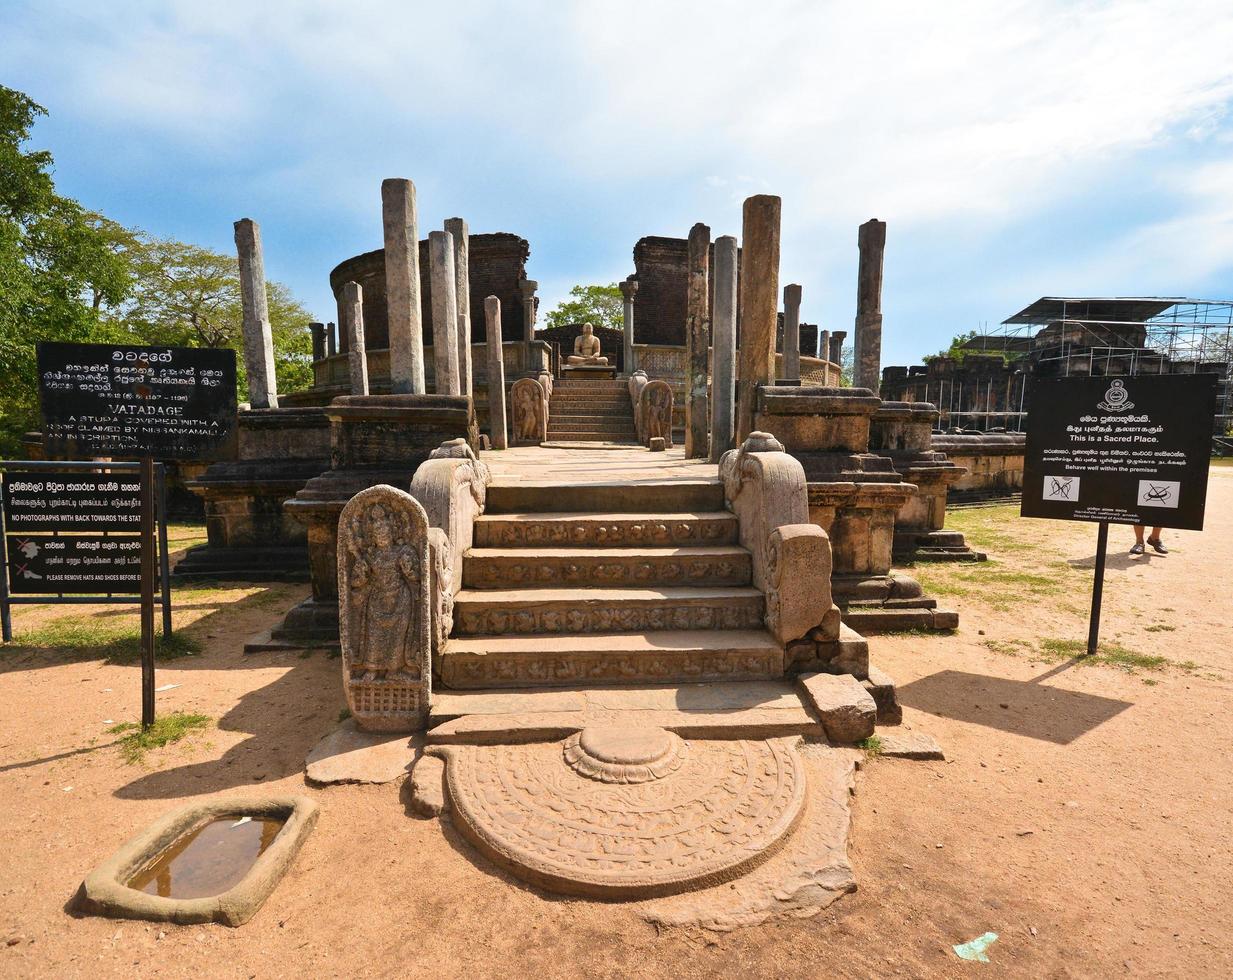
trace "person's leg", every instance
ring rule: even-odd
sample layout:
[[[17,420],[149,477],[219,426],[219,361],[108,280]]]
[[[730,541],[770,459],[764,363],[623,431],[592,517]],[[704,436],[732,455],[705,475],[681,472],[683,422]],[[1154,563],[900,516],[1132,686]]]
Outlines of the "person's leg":
[[[1168,550],[1163,544],[1160,537],[1163,528],[1158,526],[1153,528],[1151,536],[1147,538],[1147,543],[1151,545],[1156,552],[1160,554],[1167,554]]]
[[[1135,555],[1140,555],[1144,553],[1144,536],[1145,526],[1141,525],[1134,525],[1133,528],[1135,536],[1135,543],[1130,549],[1130,554]]]
[[[1136,543],[1141,544],[1144,542],[1145,525],[1134,525],[1133,527]]]

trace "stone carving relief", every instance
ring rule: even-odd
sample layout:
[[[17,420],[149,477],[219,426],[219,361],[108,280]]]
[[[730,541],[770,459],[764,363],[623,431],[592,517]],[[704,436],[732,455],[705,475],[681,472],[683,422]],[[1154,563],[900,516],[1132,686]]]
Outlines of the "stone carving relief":
[[[582,520],[575,523],[557,522],[511,522],[486,526],[483,536],[484,546],[563,545],[610,545],[614,546],[711,544],[726,541],[730,530],[727,520],[698,518],[688,522],[651,521],[631,523],[608,523]]]
[[[515,382],[511,390],[511,397],[513,421],[513,445],[538,445],[547,439],[547,398],[543,387],[537,379],[525,378]]]
[[[652,659],[640,654],[625,656],[610,652],[594,653],[585,652],[549,653],[534,657],[490,652],[480,655],[454,652],[441,663],[441,679],[447,686],[467,689],[494,687],[557,686],[596,682],[677,681],[684,677],[699,682],[718,680],[764,680],[783,676],[784,656],[782,651],[732,653],[665,650]]]
[[[543,609],[520,610],[515,613],[500,609],[467,609],[457,613],[457,625],[461,635],[472,635],[589,633],[677,630],[742,629],[756,630],[762,628],[764,617],[762,604],[740,604],[729,601],[711,605],[637,606],[592,604],[587,607],[567,610]]]
[[[634,561],[615,561],[599,555],[579,555],[575,557],[538,556],[530,551],[525,557],[515,561],[497,560],[469,561],[463,566],[466,585],[484,586],[504,583],[523,584],[560,582],[597,585],[621,583],[698,584],[738,584],[740,577],[749,575],[749,566],[744,556],[716,557],[657,555],[649,553]]]
[[[586,729],[562,743],[489,746],[451,746],[446,751],[449,795],[456,808],[458,829],[487,856],[527,881],[558,891],[611,898],[633,898],[668,894],[729,880],[768,858],[790,836],[804,808],[806,772],[791,739],[735,741],[684,740],[658,728]]]
[[[428,520],[424,509],[410,494],[387,485],[380,485],[358,492],[344,507],[339,523],[338,571],[340,628],[345,693],[352,713],[360,727],[374,731],[409,731],[423,728],[427,720],[431,687],[431,570]]]
[[[672,437],[673,396],[671,387],[666,381],[652,380],[645,385],[640,394],[640,415],[641,421],[640,438],[644,445],[650,446],[650,440],[654,438],[664,438],[666,448],[672,448]]]

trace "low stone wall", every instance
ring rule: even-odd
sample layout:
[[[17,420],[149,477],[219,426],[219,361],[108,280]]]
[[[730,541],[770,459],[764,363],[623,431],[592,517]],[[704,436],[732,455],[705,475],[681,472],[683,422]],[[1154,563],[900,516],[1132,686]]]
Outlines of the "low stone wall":
[[[935,434],[931,448],[944,453],[956,464],[967,469],[967,473],[950,488],[951,496],[983,494],[1010,494],[1022,490],[1025,434],[1020,433],[982,433],[978,434]]]

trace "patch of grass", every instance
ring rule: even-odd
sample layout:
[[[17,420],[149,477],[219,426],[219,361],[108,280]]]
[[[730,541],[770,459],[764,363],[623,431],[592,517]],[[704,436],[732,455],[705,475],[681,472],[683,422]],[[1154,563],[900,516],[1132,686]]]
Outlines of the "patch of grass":
[[[1145,628],[1145,632],[1171,632],[1175,631],[1176,627],[1165,624],[1156,624]]]
[[[1019,639],[1000,640],[988,639],[982,642],[987,648],[996,653],[1019,657],[1024,651],[1034,651],[1034,647],[1031,642]]]
[[[1083,664],[1100,664],[1119,668],[1134,673],[1140,670],[1157,671],[1174,668],[1187,672],[1199,670],[1198,665],[1192,661],[1173,661],[1164,656],[1140,653],[1115,643],[1100,643],[1095,656],[1086,657],[1086,642],[1078,640],[1046,638],[1039,641],[1042,654],[1055,659],[1077,658],[1077,662]]]
[[[345,707],[338,713],[338,720],[340,723],[352,718],[352,712],[349,707]]]
[[[140,625],[122,623],[89,617],[63,617],[19,633],[14,636],[14,645],[39,649],[59,649],[82,653],[88,652],[112,664],[126,664],[140,659],[141,649]],[[167,636],[155,635],[155,655],[157,660],[166,661],[196,654],[201,650],[201,642],[182,632],[174,632]]]
[[[864,751],[867,758],[875,758],[881,754],[883,746],[880,736],[874,734],[858,742],[856,746]]]
[[[212,721],[208,716],[178,711],[158,718],[150,728],[143,731],[138,724],[130,722],[118,724],[107,730],[112,734],[125,734],[119,743],[121,753],[128,764],[141,762],[148,750],[162,747],[179,741],[191,733],[208,727]]]

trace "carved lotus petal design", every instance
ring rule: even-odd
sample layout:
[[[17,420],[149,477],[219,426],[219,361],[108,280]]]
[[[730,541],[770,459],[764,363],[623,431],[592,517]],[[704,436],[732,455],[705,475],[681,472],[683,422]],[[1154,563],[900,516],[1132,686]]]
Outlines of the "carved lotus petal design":
[[[660,729],[587,730],[561,743],[450,747],[447,783],[459,830],[486,855],[521,878],[564,893],[630,898],[663,895],[714,884],[736,877],[769,857],[789,836],[804,809],[806,773],[790,740],[738,741],[684,740]]]

